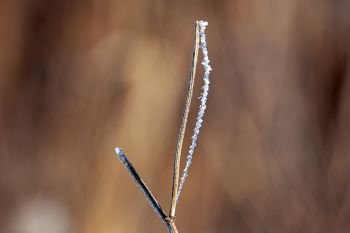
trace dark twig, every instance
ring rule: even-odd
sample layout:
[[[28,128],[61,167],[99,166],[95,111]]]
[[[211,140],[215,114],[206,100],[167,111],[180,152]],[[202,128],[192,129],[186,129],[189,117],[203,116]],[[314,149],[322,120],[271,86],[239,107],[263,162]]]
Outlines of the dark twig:
[[[115,151],[118,156],[118,157],[124,166],[127,170],[129,174],[133,179],[136,184],[143,193],[149,203],[153,209],[164,223],[166,223],[166,220],[167,216],[145,183],[140,177],[129,160],[121,148],[116,148]]]
[[[115,151],[119,159],[122,163],[138,187],[143,193],[150,205],[162,221],[167,227],[168,232],[171,233],[177,233],[177,228],[176,230],[175,222],[166,215],[162,208],[145,183],[140,177],[122,149],[116,147]]]

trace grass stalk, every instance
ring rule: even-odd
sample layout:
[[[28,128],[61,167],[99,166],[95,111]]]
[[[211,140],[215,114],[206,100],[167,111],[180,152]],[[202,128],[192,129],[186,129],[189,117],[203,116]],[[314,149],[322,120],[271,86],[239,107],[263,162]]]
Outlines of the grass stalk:
[[[199,44],[200,40],[199,33],[199,21],[196,21],[195,28],[195,42],[193,54],[192,59],[191,70],[189,78],[188,87],[186,95],[185,104],[182,117],[182,121],[179,130],[176,147],[174,159],[172,190],[172,195],[171,200],[169,217],[174,219],[176,214],[177,197],[179,184],[180,170],[180,166],[181,154],[184,137],[189,114],[193,91],[195,80],[196,70],[198,59]]]

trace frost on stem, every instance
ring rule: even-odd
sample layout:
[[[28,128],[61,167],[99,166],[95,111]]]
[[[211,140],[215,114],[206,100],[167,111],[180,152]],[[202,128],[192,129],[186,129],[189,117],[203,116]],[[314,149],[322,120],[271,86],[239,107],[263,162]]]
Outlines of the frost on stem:
[[[209,88],[209,76],[212,69],[209,63],[208,52],[207,48],[205,30],[209,22],[203,21],[199,21],[200,31],[200,45],[202,52],[203,56],[203,60],[201,64],[204,66],[204,72],[203,79],[204,83],[202,89],[202,93],[200,97],[200,102],[199,111],[197,117],[197,121],[195,126],[191,144],[189,150],[186,163],[180,183],[179,188],[177,194],[177,202],[179,199],[179,197],[183,188],[184,183],[188,175],[188,171],[192,161],[194,151],[197,144],[197,141],[200,129],[202,125],[204,113],[206,108],[206,104]]]

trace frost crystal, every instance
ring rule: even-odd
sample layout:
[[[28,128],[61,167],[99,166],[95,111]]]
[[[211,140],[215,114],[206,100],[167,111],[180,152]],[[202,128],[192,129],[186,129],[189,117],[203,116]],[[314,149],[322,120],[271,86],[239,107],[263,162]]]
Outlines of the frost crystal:
[[[117,147],[115,149],[116,154],[119,155],[122,151],[122,149]]]
[[[209,22],[203,21],[199,21],[200,31],[200,45],[203,55],[203,60],[201,64],[204,66],[204,72],[203,79],[204,83],[202,89],[202,93],[200,97],[200,102],[199,111],[197,116],[197,120],[192,138],[192,142],[190,146],[185,167],[181,179],[179,187],[177,194],[177,202],[183,188],[184,183],[188,174],[189,167],[190,167],[194,151],[197,144],[197,141],[200,129],[202,125],[204,113],[206,108],[206,104],[209,88],[209,76],[212,69],[209,63],[208,52],[207,48],[205,30]]]

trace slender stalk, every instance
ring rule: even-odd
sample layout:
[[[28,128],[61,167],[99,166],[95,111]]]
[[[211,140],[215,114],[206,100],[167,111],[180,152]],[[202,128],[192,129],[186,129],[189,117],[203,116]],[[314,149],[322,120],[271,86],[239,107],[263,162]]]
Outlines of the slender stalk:
[[[178,189],[177,196],[177,203],[178,201],[185,182],[190,166],[192,162],[194,151],[197,145],[197,142],[200,130],[202,126],[204,114],[206,109],[206,104],[209,90],[210,78],[209,80],[210,73],[212,69],[210,65],[210,61],[208,55],[207,45],[206,40],[205,30],[209,22],[203,21],[199,21],[200,30],[200,45],[203,55],[203,59],[202,64],[204,67],[203,81],[202,92],[200,98],[200,104],[196,122],[192,137],[191,136],[192,141],[188,152],[186,164],[182,175]]]
[[[176,227],[175,222],[173,219],[168,218],[167,220],[168,220],[166,224],[168,232],[169,233],[178,233],[178,231]]]
[[[122,149],[116,147],[115,151],[119,159],[126,169],[138,187],[143,193],[150,205],[161,220],[166,226],[168,231],[168,233],[178,233],[175,223],[173,219],[168,217],[165,213],[156,199],[153,195],[150,190],[145,183],[140,177]]]
[[[178,136],[174,159],[173,176],[172,195],[169,216],[165,213],[158,202],[145,183],[140,177],[122,149],[116,147],[115,151],[118,157],[138,187],[143,193],[150,205],[161,220],[166,225],[168,233],[178,233],[175,223],[175,217],[177,201],[182,189],[183,183],[187,175],[188,169],[191,162],[193,152],[201,125],[203,120],[202,119],[206,106],[205,104],[207,97],[209,86],[209,75],[211,68],[209,64],[208,53],[206,46],[205,36],[204,32],[207,22],[203,21],[196,21],[195,28],[195,43],[188,86],[183,114]],[[200,46],[200,39],[204,58],[202,63],[205,68],[203,92],[201,98],[201,106],[198,114],[196,126],[191,147],[191,152],[186,163],[186,165],[181,183],[179,184],[181,152],[191,103],[193,92],[198,57],[198,53]]]
[[[143,193],[150,205],[162,221],[167,225],[168,223],[167,216],[156,199],[151,192],[145,183],[140,177],[122,149],[116,147],[115,151],[118,156],[119,159],[122,163],[138,187]]]
[[[182,121],[180,127],[178,135],[177,142],[174,159],[173,175],[173,179],[172,194],[170,211],[169,216],[171,219],[175,219],[177,200],[177,196],[179,184],[180,169],[180,165],[181,153],[185,132],[192,98],[195,78],[197,64],[198,58],[199,42],[200,38],[199,34],[199,21],[196,21],[195,28],[195,43],[193,55],[192,60],[191,71],[189,79],[188,87],[186,95],[185,105],[182,117]]]

